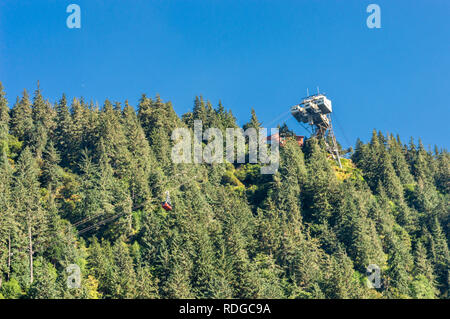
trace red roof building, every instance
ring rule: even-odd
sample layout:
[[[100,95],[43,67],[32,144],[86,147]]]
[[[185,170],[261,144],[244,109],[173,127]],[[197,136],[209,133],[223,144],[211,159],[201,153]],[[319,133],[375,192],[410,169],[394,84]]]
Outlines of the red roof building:
[[[279,133],[277,133],[273,135],[267,137],[266,141],[270,144],[273,139],[278,140],[280,146],[284,146],[286,138],[286,136],[281,135],[281,137]],[[299,146],[302,147],[304,143],[304,136],[301,136],[295,135],[291,137],[293,137],[296,139]]]

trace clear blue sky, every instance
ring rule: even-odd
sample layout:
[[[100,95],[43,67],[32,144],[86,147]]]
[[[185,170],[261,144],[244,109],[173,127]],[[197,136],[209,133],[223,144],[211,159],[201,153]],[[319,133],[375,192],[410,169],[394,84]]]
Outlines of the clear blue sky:
[[[318,85],[334,102],[336,136],[344,146],[354,143],[357,137],[367,141],[373,128],[386,132],[399,133],[405,143],[410,136],[422,138],[424,144],[449,148],[450,54],[450,0],[369,0],[297,0],[293,1],[273,0],[160,0],[46,0],[0,0],[0,75],[11,105],[24,88],[33,92],[39,79],[45,96],[53,102],[64,92],[70,97],[79,96],[102,103],[106,98],[122,102],[127,98],[134,106],[143,92],[151,96],[159,93],[163,99],[172,101],[179,116],[191,109],[195,95],[202,95],[216,106],[220,98],[226,108],[231,108],[241,125],[247,121],[253,106],[264,125],[275,126],[274,120],[306,95],[306,87],[313,93]],[[81,6],[82,29],[67,29],[66,24],[66,7],[73,2]],[[381,29],[368,29],[366,25],[366,8],[372,2],[381,6]],[[289,115],[286,123],[300,133],[305,133]]]

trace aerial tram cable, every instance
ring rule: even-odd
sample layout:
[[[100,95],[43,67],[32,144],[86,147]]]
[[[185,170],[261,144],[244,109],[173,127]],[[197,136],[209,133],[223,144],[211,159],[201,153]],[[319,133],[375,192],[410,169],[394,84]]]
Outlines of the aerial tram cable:
[[[310,128],[306,125],[302,123],[299,123],[305,131],[309,133],[311,135],[313,135],[313,133]],[[287,118],[285,122],[290,121],[288,120],[292,120],[291,114],[288,115],[291,115]]]
[[[94,215],[81,220],[72,225],[76,227],[86,223],[104,214],[104,212],[99,212],[101,213],[98,213]]]
[[[115,220],[120,217],[126,214],[126,212],[122,212],[117,214],[100,221],[92,225],[82,229],[78,231],[79,236],[80,235],[110,222]],[[172,211],[174,207],[173,206],[170,199],[170,191],[168,190],[165,193],[166,196],[164,201],[161,204],[162,208],[168,211]],[[79,221],[74,224],[75,227],[82,225],[104,214],[103,212],[91,216]],[[193,181],[199,175],[197,175],[182,184],[178,184],[168,189],[172,189],[178,188],[188,183]],[[155,203],[158,201],[154,199],[141,205],[136,208],[133,208],[133,211],[146,205],[146,204]],[[182,175],[182,173],[179,173],[174,176],[175,177]]]
[[[336,114],[334,114],[333,117],[336,121],[338,127],[342,134],[344,138],[344,139],[348,145],[348,146],[352,146],[352,145],[347,137],[343,128],[341,125],[339,120]]]
[[[85,228],[79,231],[78,234],[80,235],[94,228],[96,228],[100,226],[116,219],[120,217],[121,216],[126,214],[126,212],[122,212],[120,213],[115,215],[99,222],[95,224]]]
[[[266,126],[270,126],[275,123],[277,122],[281,122],[291,117],[291,112],[289,111],[286,112],[280,113],[277,117],[266,125]]]

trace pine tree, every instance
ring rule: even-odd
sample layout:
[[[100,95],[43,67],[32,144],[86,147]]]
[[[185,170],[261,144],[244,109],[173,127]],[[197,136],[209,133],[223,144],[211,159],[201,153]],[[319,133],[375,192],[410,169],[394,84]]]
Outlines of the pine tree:
[[[403,239],[396,234],[391,234],[389,239],[390,243],[388,260],[389,268],[386,273],[388,278],[388,288],[387,292],[390,297],[395,298],[406,298],[411,295],[410,286],[411,278],[410,274],[411,268],[411,257],[407,241]],[[405,234],[401,232],[405,232],[399,228],[400,236],[410,238]]]
[[[59,102],[56,106],[56,125],[54,137],[54,143],[56,148],[61,155],[62,161],[62,166],[68,166],[69,162],[71,142],[71,136],[72,120],[67,102],[66,96],[64,93]]]
[[[26,90],[24,90],[22,100],[17,100],[11,111],[11,117],[10,128],[13,135],[17,137],[20,141],[24,141],[29,139],[33,130],[33,122],[31,104],[28,94]]]
[[[378,236],[374,223],[368,217],[368,205],[365,201],[367,193],[357,193],[355,189],[344,184],[342,186],[342,201],[339,205],[335,229],[338,238],[345,246],[349,257],[351,257],[355,265],[355,268],[362,273],[371,264],[376,264],[380,267],[384,266],[385,260],[382,248],[382,244]]]
[[[414,279],[412,283],[412,288],[413,294],[415,298],[435,298],[437,294],[437,291],[435,287],[435,277],[433,273],[432,265],[428,259],[427,252],[425,247],[420,240],[417,244],[415,252],[414,269]]]
[[[112,297],[126,299],[133,298],[136,294],[135,288],[136,284],[136,274],[134,270],[134,266],[126,243],[119,239],[116,242],[112,248],[112,253],[114,257],[114,263],[112,268],[111,283],[113,293]]]
[[[331,257],[328,262],[328,265],[325,277],[323,283],[325,293],[328,298],[339,299],[360,298],[364,297],[364,290],[357,274],[353,268],[353,264],[349,257],[346,255],[345,250],[340,246],[335,253]]]
[[[34,299],[55,299],[60,297],[60,292],[57,281],[57,271],[54,266],[50,263],[46,261],[42,257],[36,258],[35,269],[35,279],[28,292],[27,297]]]
[[[62,176],[62,171],[60,165],[59,167],[60,158],[59,154],[54,146],[52,141],[49,141],[47,144],[43,154],[43,160],[44,162],[42,166],[42,173],[40,177],[41,185],[45,187],[54,191],[58,186],[61,180]]]
[[[21,225],[23,232],[27,237],[27,243],[29,270],[29,284],[33,283],[34,277],[34,272],[33,265],[34,257],[37,252],[41,252],[40,249],[48,239],[45,234],[47,221],[40,202],[40,196],[38,176],[39,172],[36,161],[33,156],[29,148],[27,146],[18,159],[17,168],[14,179],[13,195],[17,217],[21,219]]]
[[[258,131],[260,127],[261,129],[261,124],[257,118],[255,110],[252,107],[251,110],[251,118],[249,122],[245,124],[244,123],[243,129],[246,130],[246,129],[252,127],[250,128],[254,128]]]
[[[305,214],[308,220],[321,221],[330,218],[333,212],[332,197],[337,185],[337,180],[330,163],[327,159],[325,152],[316,139],[311,139],[307,141],[306,151],[307,153],[307,160],[308,178],[305,184],[305,192],[303,197],[306,210]]]
[[[442,232],[442,228],[437,218],[434,218],[431,227],[431,255],[438,284],[438,288],[440,289],[442,296],[449,296],[450,289],[449,286],[449,274],[450,260],[448,246],[444,233]]]
[[[10,118],[9,112],[10,112],[8,105],[8,103],[5,92],[3,90],[3,86],[1,82],[0,83],[0,123],[3,124],[9,124]]]
[[[151,196],[151,192],[149,186],[150,175],[155,168],[156,164],[152,151],[145,136],[145,134],[133,108],[126,103],[126,105],[123,111],[123,125],[127,142],[128,149],[130,153],[130,165],[127,174],[130,180],[130,191],[133,202],[134,209],[145,207]]]
[[[403,149],[399,137],[396,139],[391,135],[388,140],[389,149],[389,153],[391,158],[394,169],[402,184],[409,184],[413,183],[413,178],[410,172],[410,168],[408,164],[404,155]]]
[[[127,179],[131,177],[127,173],[131,160],[127,145],[127,141],[120,117],[113,108],[111,103],[106,99],[103,111],[100,117],[98,132],[99,137],[101,142],[98,144],[96,152],[99,157],[104,156],[108,158],[109,163],[114,171],[116,177]]]
[[[106,298],[110,298],[114,294],[111,283],[112,281],[112,275],[113,259],[111,246],[109,242],[105,241],[101,243],[94,237],[89,247],[88,263],[89,275],[96,279],[99,283],[98,288],[99,293],[103,295]]]
[[[196,96],[194,103],[193,112],[193,118],[196,120],[200,120],[205,124],[203,125],[207,125],[207,112],[204,101],[202,96]]]
[[[89,144],[86,140],[87,134],[92,130],[89,126],[87,111],[79,100],[73,99],[71,107],[71,119],[69,129],[70,135],[69,139],[70,143],[68,149],[68,160],[70,167],[77,171],[78,165],[81,161],[81,154],[80,150],[87,148],[91,150],[95,147],[92,146],[97,142],[97,136],[91,134]]]
[[[5,151],[3,150],[0,160],[0,207],[2,207],[2,212],[0,215],[0,289],[4,273],[6,279],[9,280],[11,272],[11,257],[12,253],[11,248],[12,248],[11,241],[15,238],[14,234],[18,234],[17,227],[17,222],[14,217],[13,211],[11,194],[12,178],[12,169]]]
[[[35,93],[32,106],[32,117],[34,124],[31,138],[30,145],[33,151],[39,159],[42,157],[42,154],[49,138],[50,138],[55,127],[54,118],[54,111],[49,102],[45,101],[41,93],[40,87],[38,81],[38,87]]]
[[[444,150],[439,153],[436,157],[437,163],[437,167],[435,177],[435,182],[437,189],[442,193],[447,195],[450,191],[450,154]]]
[[[142,267],[138,266],[136,272],[136,276],[135,293],[134,298],[141,299],[154,299],[159,298],[158,289],[158,279],[154,278],[149,267],[146,266]]]

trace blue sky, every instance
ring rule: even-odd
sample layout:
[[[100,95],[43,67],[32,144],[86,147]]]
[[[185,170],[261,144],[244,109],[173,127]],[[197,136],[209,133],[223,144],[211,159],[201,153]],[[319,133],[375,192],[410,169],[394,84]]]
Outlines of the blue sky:
[[[279,117],[300,134],[306,133],[287,112],[305,96],[307,87],[312,94],[318,85],[333,102],[335,127],[338,140],[345,146],[353,145],[357,137],[367,141],[373,128],[400,135],[405,143],[411,136],[422,139],[425,144],[449,148],[450,54],[450,0],[370,0],[297,0],[293,1],[275,0],[85,0],[0,0],[0,75],[11,105],[24,88],[33,92],[39,79],[44,95],[52,101],[58,100],[64,91],[69,97],[81,96],[102,104],[106,98],[123,102],[126,98],[135,106],[142,93],[152,96],[159,93],[163,99],[172,101],[176,112],[180,115],[190,110],[195,96],[201,94],[215,105],[221,99],[225,107],[232,109],[240,124],[247,122],[252,106],[263,123],[271,128],[282,121],[273,121]],[[66,7],[74,2],[81,7],[81,29],[68,29]],[[381,29],[368,29],[366,8],[372,2],[381,7]]]

